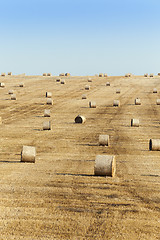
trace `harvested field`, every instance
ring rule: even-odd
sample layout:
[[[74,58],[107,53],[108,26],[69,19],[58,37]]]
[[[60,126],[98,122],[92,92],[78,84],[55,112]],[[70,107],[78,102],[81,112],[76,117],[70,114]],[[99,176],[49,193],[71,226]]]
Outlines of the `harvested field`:
[[[0,103],[2,122],[0,126],[1,135],[0,154],[0,239],[10,240],[15,239],[35,240],[56,239],[79,240],[83,239],[96,240],[112,239],[141,240],[160,240],[160,151],[149,151],[148,143],[150,139],[160,139],[160,109],[155,100],[160,97],[160,93],[152,94],[153,87],[159,89],[159,77],[147,78],[134,76],[130,78],[122,77],[107,77],[112,87],[106,88],[106,79],[102,77],[90,76],[93,80],[90,90],[87,94],[87,98],[96,100],[97,107],[92,109],[88,108],[88,100],[83,100],[82,96],[88,77],[78,77],[68,76],[66,85],[62,86],[56,82],[57,77],[33,76],[8,76],[2,77],[5,87],[0,89]],[[116,155],[116,177],[102,177],[94,176],[94,168],[96,155]],[[47,105],[47,109],[50,109],[52,113],[49,119],[52,123],[52,131],[42,131],[42,125],[45,120],[44,113],[47,104],[43,93],[48,91],[53,92],[53,105]],[[36,147],[36,163],[21,163],[21,151],[23,145]],[[109,135],[110,146],[99,146],[98,139],[100,134]],[[15,90],[18,97],[17,101],[10,101],[8,94],[9,89]],[[75,124],[74,119],[79,114],[86,117],[86,122],[82,124]],[[141,125],[137,128],[130,127],[131,118],[138,118]],[[117,108],[113,107],[113,99],[120,100],[121,106]],[[134,101],[137,96],[141,99],[142,105],[135,105]],[[25,88],[19,88],[19,82],[25,83]],[[116,89],[121,88],[121,93],[117,95]]]

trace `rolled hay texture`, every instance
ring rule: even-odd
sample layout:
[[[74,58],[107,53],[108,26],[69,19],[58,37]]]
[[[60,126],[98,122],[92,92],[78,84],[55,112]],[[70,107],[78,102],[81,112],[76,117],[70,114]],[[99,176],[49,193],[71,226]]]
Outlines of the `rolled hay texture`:
[[[47,98],[46,104],[49,105],[53,105],[53,101],[52,98]]]
[[[8,75],[11,76],[12,74],[12,72],[8,72]]]
[[[108,77],[109,76],[105,73],[104,72],[104,77]]]
[[[16,95],[17,94],[11,94],[11,100],[17,100]]]
[[[52,93],[50,92],[46,92],[46,97],[51,98],[52,97]]]
[[[62,79],[58,78],[57,77],[56,82],[60,82],[61,80]]]
[[[99,77],[103,77],[104,76],[103,73],[99,73]]]
[[[47,73],[47,76],[52,76],[52,74],[51,73]]]
[[[49,109],[45,109],[44,112],[44,117],[50,117],[50,110]]]
[[[116,89],[116,94],[120,94],[121,90],[120,92],[120,89]]]
[[[107,155],[97,155],[95,160],[94,173],[97,176],[107,176],[114,177],[116,172],[116,161],[115,156]]]
[[[66,84],[66,81],[65,80],[61,80],[61,84]]]
[[[82,99],[87,99],[87,98],[86,94],[83,94],[82,97]]]
[[[157,99],[156,104],[159,105],[160,105],[160,99]]]
[[[9,94],[13,94],[15,92],[13,90],[9,90],[8,93]]]
[[[131,127],[139,127],[139,119],[131,119]]]
[[[22,83],[19,83],[19,87],[24,87],[24,83],[20,82]]]
[[[70,73],[65,73],[65,76],[70,76]]]
[[[1,76],[5,77],[7,75],[5,73],[1,73]]]
[[[80,124],[85,123],[86,119],[84,116],[80,115],[78,115],[75,119],[75,123],[82,123]]]
[[[43,73],[43,76],[47,76],[47,73]]]
[[[136,98],[135,101],[135,105],[141,105],[141,100],[138,98]]]
[[[157,89],[155,87],[153,90],[153,93],[157,93]]]
[[[59,76],[65,76],[65,73],[60,73]]]
[[[85,90],[90,90],[90,86],[88,85],[86,85],[85,88]]]
[[[150,77],[154,77],[154,74],[153,73],[148,76]]]
[[[149,150],[154,151],[160,151],[160,139],[150,139],[149,144]]]
[[[88,78],[88,82],[92,82],[92,79],[90,78]]]
[[[89,102],[89,107],[92,108],[96,108],[96,102],[92,101]]]
[[[36,151],[35,147],[29,146],[23,146],[21,153],[21,162],[26,162],[35,163]]]
[[[143,77],[148,77],[148,73],[147,73],[143,75],[145,76]]]
[[[118,100],[114,100],[113,102],[113,106],[118,107],[120,106],[120,101]]]
[[[107,81],[106,86],[110,86],[110,82],[108,82]]]
[[[1,82],[0,85],[0,87],[4,88],[5,86],[5,84]]]
[[[104,146],[108,146],[109,144],[109,135],[99,135],[99,145]]]
[[[43,123],[43,130],[51,130],[51,121],[46,121],[44,122]]]

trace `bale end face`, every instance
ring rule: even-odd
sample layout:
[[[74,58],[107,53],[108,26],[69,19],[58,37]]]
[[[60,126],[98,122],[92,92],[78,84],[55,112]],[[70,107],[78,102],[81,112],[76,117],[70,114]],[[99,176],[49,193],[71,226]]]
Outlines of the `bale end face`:
[[[29,146],[23,146],[21,153],[21,162],[26,162],[35,163],[36,151],[35,147]]]
[[[141,100],[138,98],[136,98],[135,101],[135,105],[141,105]]]
[[[90,100],[89,105],[89,107],[92,108],[96,108],[96,102],[91,102]]]
[[[83,116],[79,115],[75,118],[75,123],[79,123],[78,124],[80,123],[81,124],[85,122],[86,120],[87,119]]]
[[[114,100],[113,103],[114,108],[115,107],[119,107],[120,105],[120,101],[118,100]]]
[[[139,127],[139,119],[131,119],[131,127]]]
[[[46,104],[49,105],[53,105],[53,101],[52,98],[47,98],[47,100]]]
[[[107,176],[114,177],[116,172],[116,163],[115,156],[105,155],[97,155],[95,160],[94,173],[97,176]]]
[[[109,135],[99,135],[99,145],[102,146],[109,146]]]
[[[46,96],[47,98],[51,98],[52,97],[52,93],[50,92],[46,92]]]

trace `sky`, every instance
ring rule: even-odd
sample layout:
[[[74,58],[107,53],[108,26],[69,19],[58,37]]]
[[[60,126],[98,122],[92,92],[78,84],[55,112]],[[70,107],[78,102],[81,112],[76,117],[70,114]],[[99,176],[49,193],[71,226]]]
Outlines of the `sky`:
[[[55,75],[59,75],[59,73],[68,72],[72,75],[94,75],[102,72],[114,76],[124,75],[129,72],[139,76],[145,73],[152,73],[157,74],[160,70],[160,33],[159,29],[160,21],[160,1],[156,0],[26,0],[0,0],[0,7],[1,11],[0,16],[0,72],[11,72],[14,74],[26,73],[28,75],[40,75],[46,72]]]

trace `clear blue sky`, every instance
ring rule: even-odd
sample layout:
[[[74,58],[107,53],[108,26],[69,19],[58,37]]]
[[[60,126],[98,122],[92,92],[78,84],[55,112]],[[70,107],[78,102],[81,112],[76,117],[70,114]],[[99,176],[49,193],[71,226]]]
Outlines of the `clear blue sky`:
[[[0,72],[6,72],[11,71],[16,74],[25,72],[27,74],[41,74],[44,72],[51,72],[54,76],[62,72],[69,72],[73,75],[93,75],[100,72],[105,72],[111,75],[123,75],[128,72],[135,74],[153,73],[157,74],[160,70],[160,1],[156,0],[26,0],[0,0],[0,7],[1,11],[0,16]]]

